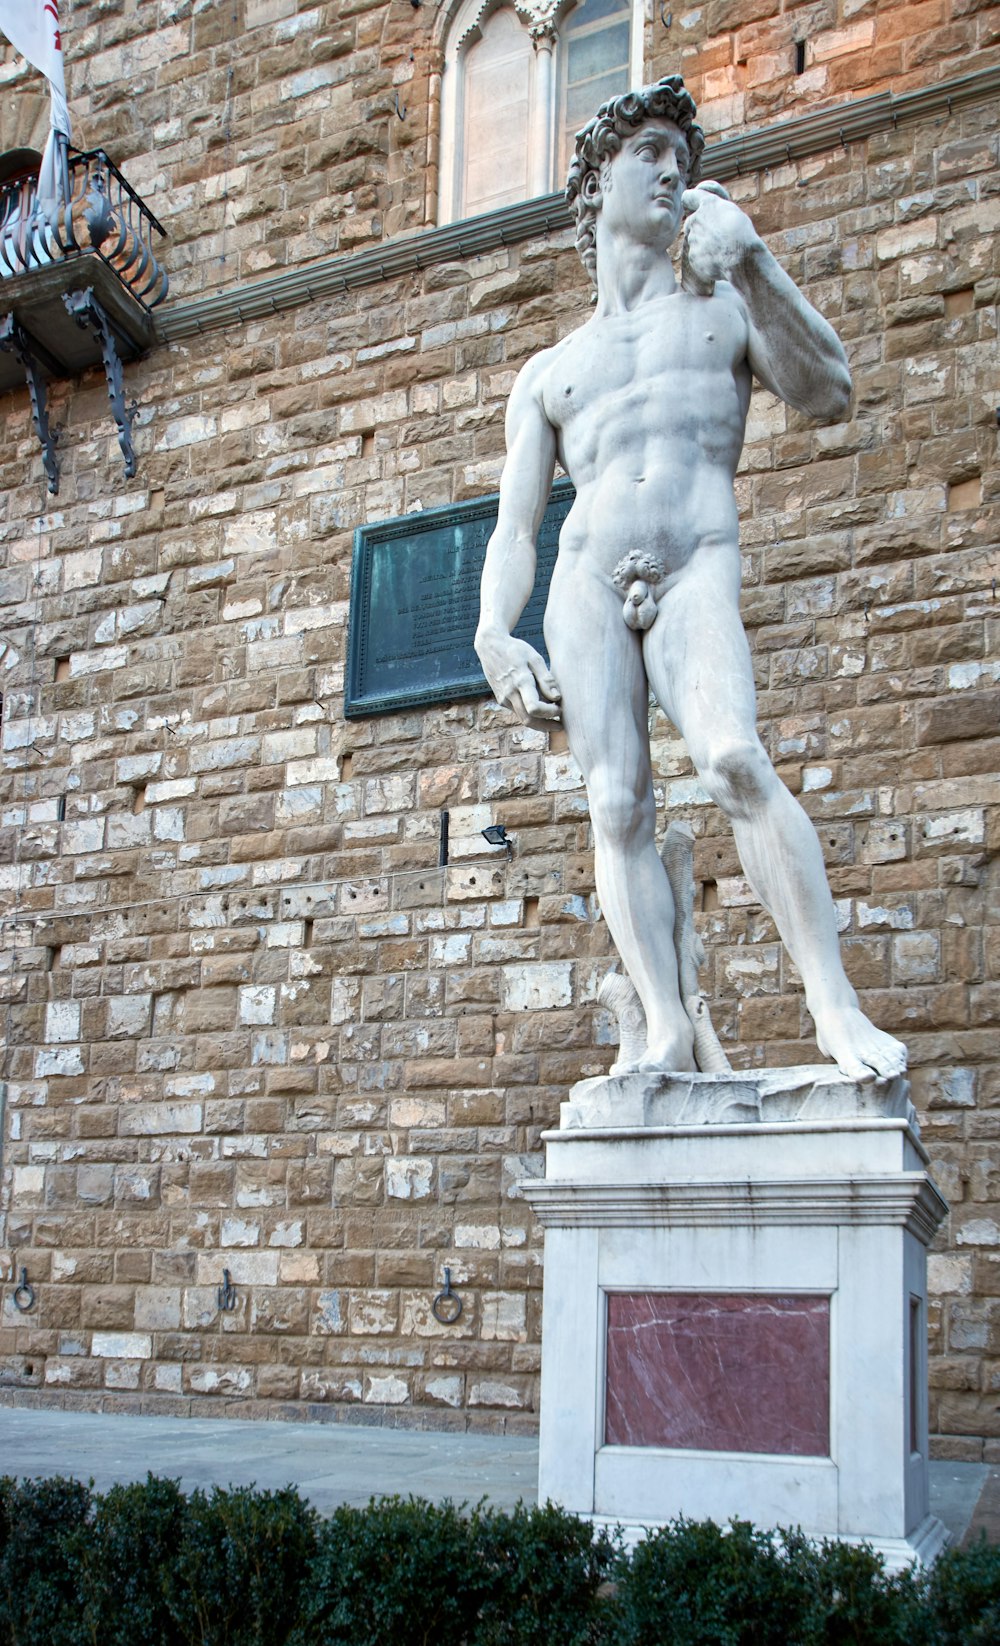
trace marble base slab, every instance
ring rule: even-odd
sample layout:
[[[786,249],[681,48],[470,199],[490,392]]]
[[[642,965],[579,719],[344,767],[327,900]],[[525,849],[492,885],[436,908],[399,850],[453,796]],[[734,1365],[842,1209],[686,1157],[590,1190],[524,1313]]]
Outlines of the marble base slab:
[[[896,1563],[934,1557],[945,1533],[928,1515],[926,1370],[926,1247],[947,1208],[929,1177],[905,1080],[857,1086],[826,1066],[725,1075],[632,1075],[580,1082],[562,1105],[559,1130],[546,1134],[546,1172],[521,1187],[546,1230],[539,1496],[600,1520],[649,1529],[677,1517],[750,1520],[762,1527],[798,1525],[809,1536],[872,1542]]]
[[[916,1137],[920,1134],[917,1115],[909,1096],[909,1083],[903,1078],[862,1083],[846,1080],[833,1065],[802,1065],[745,1074],[654,1073],[601,1077],[578,1082],[568,1101],[561,1106],[560,1130],[722,1124],[861,1119],[905,1119]]]

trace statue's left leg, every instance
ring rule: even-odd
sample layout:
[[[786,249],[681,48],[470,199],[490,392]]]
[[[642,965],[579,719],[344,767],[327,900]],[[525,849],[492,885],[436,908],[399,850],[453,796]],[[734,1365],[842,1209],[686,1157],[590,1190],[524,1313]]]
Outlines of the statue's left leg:
[[[697,555],[676,585],[661,598],[657,621],[644,637],[645,664],[655,695],[684,737],[704,787],[730,819],[746,878],[771,916],[801,976],[820,1047],[849,1078],[863,1080],[898,1075],[906,1066],[905,1046],[869,1023],[844,972],[832,901],[816,831],[800,806],[780,781],[757,736],[755,720],[756,705],[750,651],[740,619],[734,579],[719,576],[714,550],[700,560]]]

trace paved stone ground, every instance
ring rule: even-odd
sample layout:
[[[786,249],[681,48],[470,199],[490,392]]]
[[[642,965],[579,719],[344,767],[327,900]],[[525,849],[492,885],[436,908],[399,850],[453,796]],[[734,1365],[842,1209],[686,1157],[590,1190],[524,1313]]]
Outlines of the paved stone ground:
[[[538,1441],[531,1437],[444,1433],[330,1424],[175,1418],[0,1407],[0,1474],[29,1475],[65,1474],[92,1479],[99,1490],[118,1482],[144,1479],[147,1472],[177,1478],[185,1490],[214,1485],[251,1485],[272,1489],[292,1484],[320,1510],[328,1513],[341,1504],[364,1504],[374,1495],[397,1494],[475,1502],[484,1497],[503,1509],[536,1496]]]
[[[320,1511],[329,1512],[340,1504],[365,1504],[371,1496],[395,1493],[472,1502],[484,1498],[501,1509],[536,1496],[538,1442],[531,1437],[460,1434],[327,1424],[175,1418],[0,1407],[0,1474],[31,1476],[65,1474],[92,1479],[99,1490],[118,1482],[144,1479],[147,1472],[178,1478],[184,1488],[250,1484],[272,1489],[294,1484]],[[983,1464],[940,1461],[931,1464],[931,1506],[958,1542],[983,1533],[993,1542],[1000,1542],[1000,1469]]]

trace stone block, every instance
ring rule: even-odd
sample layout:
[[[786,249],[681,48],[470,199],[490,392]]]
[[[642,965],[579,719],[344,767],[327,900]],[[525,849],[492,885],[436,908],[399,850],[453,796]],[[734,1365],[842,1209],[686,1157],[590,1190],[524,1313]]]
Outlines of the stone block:
[[[349,1331],[353,1335],[393,1335],[397,1332],[399,1323],[399,1297],[397,1291],[387,1289],[356,1292],[350,1297],[348,1312]]]
[[[253,1375],[250,1367],[240,1366],[185,1366],[183,1370],[184,1388],[194,1394],[236,1397],[248,1395],[252,1387]]]
[[[501,896],[504,889],[504,871],[500,866],[494,867],[478,863],[473,867],[454,867],[447,870],[447,897],[450,902],[470,901],[477,902]]]
[[[273,1024],[276,1006],[276,989],[271,985],[251,985],[239,989],[239,1019],[241,1023],[258,1025],[265,1024]]]
[[[347,1313],[345,1301],[340,1292],[335,1290],[319,1292],[317,1300],[316,1309],[311,1328],[312,1332],[320,1336],[341,1335],[347,1332]]]
[[[40,1048],[35,1051],[33,1064],[35,1078],[70,1077],[84,1074],[84,1064],[81,1046],[60,1046],[49,1048]]]
[[[178,1330],[181,1324],[181,1290],[177,1287],[137,1287],[135,1298],[135,1325],[137,1329],[152,1332]]]
[[[486,1378],[471,1382],[468,1393],[468,1403],[470,1407],[487,1407],[505,1409],[521,1409],[530,1404],[529,1387],[526,1379],[497,1377],[492,1379]]]
[[[433,1174],[433,1161],[426,1159],[400,1156],[387,1159],[385,1163],[385,1181],[386,1195],[391,1199],[406,1201],[427,1199],[431,1193]]]
[[[45,1041],[60,1043],[78,1041],[80,1036],[81,1007],[79,1001],[56,1001],[47,1003],[45,1013]]]
[[[523,1294],[485,1291],[480,1299],[481,1321],[481,1336],[484,1341],[522,1342],[526,1341],[526,1300]]]
[[[152,1354],[152,1338],[148,1333],[95,1331],[92,1336],[91,1352],[94,1357],[124,1360],[148,1360]]]
[[[464,1396],[464,1377],[460,1374],[435,1374],[419,1380],[419,1387],[425,1398],[434,1404],[456,1409],[462,1407]]]
[[[277,1252],[226,1249],[224,1261],[236,1286],[275,1286],[278,1281],[278,1256]],[[199,1287],[221,1286],[223,1261],[220,1253],[198,1252],[196,1264],[196,1282]]]
[[[30,1166],[13,1166],[13,1201],[18,1208],[40,1202],[45,1189],[45,1167],[32,1165]]]
[[[568,961],[504,966],[502,974],[502,994],[504,1010],[522,1012],[553,1009],[569,1006],[572,1000],[572,964]]]
[[[152,1001],[151,993],[110,997],[106,1003],[105,1033],[108,1038],[138,1039],[148,1033]]]
[[[193,1134],[202,1131],[203,1109],[200,1103],[174,1103],[162,1101],[156,1103],[128,1105],[122,1108],[119,1117],[119,1131],[121,1136],[163,1136]]]
[[[108,1165],[79,1166],[76,1175],[76,1196],[83,1205],[107,1205],[115,1196],[115,1167]]]
[[[410,1389],[407,1381],[394,1373],[366,1374],[363,1380],[363,1399],[366,1404],[388,1405],[393,1406],[407,1403],[410,1399]]]

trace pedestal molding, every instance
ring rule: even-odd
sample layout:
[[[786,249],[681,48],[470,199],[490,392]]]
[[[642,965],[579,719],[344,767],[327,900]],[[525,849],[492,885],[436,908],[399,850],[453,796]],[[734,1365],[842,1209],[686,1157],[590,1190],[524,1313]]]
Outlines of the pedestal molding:
[[[522,1184],[522,1192],[544,1228],[787,1225],[887,1225],[904,1228],[927,1244],[948,1212],[947,1203],[923,1173],[893,1173],[886,1176],[765,1180],[737,1182],[689,1181],[681,1183],[584,1183],[533,1179]]]
[[[939,1518],[929,1514],[907,1538],[864,1537],[841,1533],[837,1537],[837,1541],[857,1547],[865,1546],[882,1556],[889,1573],[895,1573],[915,1565],[929,1567],[952,1541],[951,1535]],[[602,1528],[613,1534],[620,1533],[626,1550],[631,1553],[641,1541],[658,1530],[670,1526],[670,1521],[625,1522],[606,1515],[592,1514],[584,1516],[596,1528]],[[819,1548],[826,1539],[814,1536],[807,1539]]]

